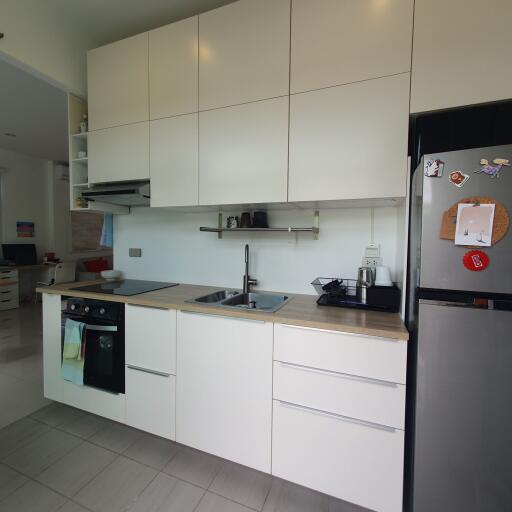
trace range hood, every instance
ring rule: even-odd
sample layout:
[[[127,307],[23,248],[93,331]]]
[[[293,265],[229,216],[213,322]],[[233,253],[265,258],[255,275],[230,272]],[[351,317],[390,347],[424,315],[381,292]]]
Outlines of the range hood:
[[[148,181],[143,182],[128,182],[120,184],[103,185],[99,185],[82,192],[82,197],[90,201],[96,201],[109,204],[127,206],[150,206],[150,185]]]

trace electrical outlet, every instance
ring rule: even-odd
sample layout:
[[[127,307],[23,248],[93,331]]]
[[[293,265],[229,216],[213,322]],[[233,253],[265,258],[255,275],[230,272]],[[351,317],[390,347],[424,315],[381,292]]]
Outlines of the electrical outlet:
[[[380,265],[382,260],[380,257],[372,257],[364,256],[362,259],[362,266],[367,267],[376,267]]]

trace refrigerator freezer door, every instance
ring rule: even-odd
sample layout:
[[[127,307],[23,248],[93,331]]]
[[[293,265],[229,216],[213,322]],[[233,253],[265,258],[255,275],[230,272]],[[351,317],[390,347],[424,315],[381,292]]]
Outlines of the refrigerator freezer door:
[[[512,445],[511,441],[512,409],[510,397],[512,386],[512,312],[424,304],[419,303],[418,358],[416,397],[415,443],[413,496],[414,512],[448,511],[453,512],[504,512],[512,510]]]
[[[443,212],[462,199],[475,196],[485,196],[500,201],[512,216],[512,167],[503,167],[500,178],[492,178],[485,174],[474,173],[480,168],[480,159],[485,158],[490,162],[495,158],[506,158],[512,162],[512,146],[508,145],[451,152],[432,155],[425,155],[415,177],[423,179],[423,191],[421,229],[421,258],[420,287],[428,288],[496,293],[512,293],[512,229],[507,233],[503,239],[493,246],[480,248],[490,257],[490,265],[485,271],[473,272],[466,269],[463,264],[463,256],[470,248],[455,245],[453,241],[439,239]],[[439,159],[445,162],[443,177],[423,177],[423,162],[429,159]],[[461,189],[449,182],[448,175],[452,170],[459,170],[471,176]]]

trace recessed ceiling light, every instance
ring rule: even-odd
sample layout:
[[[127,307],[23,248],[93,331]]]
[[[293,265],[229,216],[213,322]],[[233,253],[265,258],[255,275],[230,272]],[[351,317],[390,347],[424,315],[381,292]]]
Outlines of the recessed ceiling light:
[[[17,136],[16,134],[9,132],[4,133],[4,135],[8,137],[13,137],[13,138]]]

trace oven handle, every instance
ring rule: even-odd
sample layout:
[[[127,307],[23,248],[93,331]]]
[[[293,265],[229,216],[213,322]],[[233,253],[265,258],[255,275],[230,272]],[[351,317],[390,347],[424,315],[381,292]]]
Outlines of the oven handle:
[[[86,329],[87,330],[101,331],[110,332],[117,332],[119,327],[115,326],[108,326],[94,325],[85,323]]]

